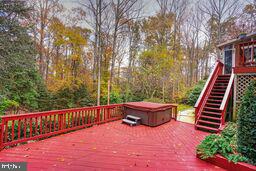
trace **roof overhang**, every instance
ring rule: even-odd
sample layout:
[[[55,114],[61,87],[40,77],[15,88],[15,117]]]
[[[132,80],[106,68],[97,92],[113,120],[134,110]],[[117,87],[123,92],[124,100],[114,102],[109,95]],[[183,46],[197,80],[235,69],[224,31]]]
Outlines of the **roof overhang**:
[[[229,40],[225,42],[218,45],[216,46],[221,49],[221,48],[225,46],[239,43],[247,41],[249,41],[254,38],[256,39],[256,32],[252,32],[254,33],[247,34],[245,37],[241,38],[238,36],[237,38]]]

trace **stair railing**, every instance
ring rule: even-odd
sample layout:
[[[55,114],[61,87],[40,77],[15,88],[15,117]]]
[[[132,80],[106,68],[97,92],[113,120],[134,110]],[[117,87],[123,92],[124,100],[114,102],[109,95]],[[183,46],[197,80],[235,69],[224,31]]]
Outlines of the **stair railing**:
[[[224,97],[221,104],[220,108],[219,108],[221,112],[221,125],[224,125],[225,121],[225,115],[229,100],[232,94],[232,87],[234,83],[234,75],[232,72],[227,88],[225,92]]]
[[[204,106],[211,91],[218,76],[219,75],[221,75],[223,71],[223,64],[220,60],[216,60],[218,61],[216,62],[213,70],[208,78],[200,95],[194,107],[195,109],[195,122],[197,125],[197,122]]]

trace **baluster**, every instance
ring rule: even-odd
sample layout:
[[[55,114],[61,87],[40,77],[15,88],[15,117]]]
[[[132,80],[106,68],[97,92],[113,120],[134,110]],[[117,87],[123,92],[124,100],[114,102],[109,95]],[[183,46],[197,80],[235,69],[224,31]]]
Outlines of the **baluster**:
[[[52,124],[52,119],[51,121],[52,115],[49,115],[49,132],[53,131],[51,130]]]
[[[25,117],[24,120],[24,138],[26,138],[26,125],[27,127],[26,123],[27,125],[26,119]]]
[[[107,114],[109,120],[110,118],[110,108],[108,107],[107,110]]]
[[[66,129],[66,113],[63,113],[63,128]]]
[[[82,115],[82,125],[85,125],[85,111],[83,111],[85,110],[81,111]]]
[[[5,133],[5,142],[7,142],[8,138],[8,130],[9,132],[8,123],[8,119],[5,123],[5,128],[6,126]]]
[[[67,123],[67,127],[70,128],[70,113],[67,113],[67,118],[68,116]]]
[[[20,139],[20,135],[21,129],[20,131],[21,127],[20,128],[21,124],[21,120],[19,118],[18,123],[18,139]]]
[[[88,110],[87,113],[87,124],[90,124],[91,117],[90,113],[91,115],[91,110]]]
[[[38,118],[36,116],[35,121],[35,137],[37,135],[38,123]]]
[[[74,114],[75,113],[71,112],[71,120],[72,126],[70,127],[74,127]]]
[[[33,128],[32,127],[32,118],[30,118],[30,137],[32,137]]]
[[[97,123],[101,122],[100,121],[100,109],[97,109]]]
[[[12,120],[12,142],[14,139],[14,120]]]
[[[40,134],[42,134],[42,125],[43,119],[41,115],[40,119],[41,117],[40,126]]]
[[[54,132],[56,129],[56,115],[54,113]]]
[[[78,122],[77,120],[77,126],[81,125],[80,124],[80,111],[77,112],[78,116],[77,118]]]
[[[45,116],[45,127],[44,132],[47,133],[48,131],[48,116]]]

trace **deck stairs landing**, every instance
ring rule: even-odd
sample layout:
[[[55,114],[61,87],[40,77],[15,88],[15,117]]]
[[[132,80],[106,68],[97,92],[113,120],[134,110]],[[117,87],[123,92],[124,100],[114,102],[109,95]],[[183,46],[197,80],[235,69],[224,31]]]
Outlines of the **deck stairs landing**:
[[[141,119],[142,118],[131,115],[127,115],[126,118],[122,119],[122,123],[129,124],[127,125],[134,126],[142,124],[141,123]]]
[[[230,75],[219,75],[216,80],[212,89],[208,97],[207,97],[205,105],[204,105],[200,115],[195,125],[196,129],[197,129],[210,132],[218,132],[221,125],[221,118],[222,112],[220,109],[221,104],[223,99],[230,79]]]

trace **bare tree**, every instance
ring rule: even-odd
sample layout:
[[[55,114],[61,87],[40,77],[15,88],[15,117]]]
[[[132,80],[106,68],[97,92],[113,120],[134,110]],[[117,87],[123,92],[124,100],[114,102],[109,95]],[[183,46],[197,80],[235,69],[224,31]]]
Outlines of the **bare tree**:
[[[95,0],[97,1],[92,0],[88,0],[88,2],[79,1],[79,4],[85,7],[84,12],[88,11],[89,15],[90,15],[91,19],[87,20],[87,22],[92,28],[94,32],[93,45],[94,52],[93,73],[93,80],[95,81],[97,76],[97,105],[100,105],[101,87],[101,67],[103,52],[103,32],[102,32],[104,20],[105,19],[103,15],[105,14],[104,12],[107,8],[109,4],[102,0]]]
[[[118,1],[112,0],[111,5],[114,15],[113,33],[112,52],[111,60],[110,77],[110,91],[111,91],[114,74],[115,65],[117,53],[117,40],[120,34],[122,34],[121,30],[128,22],[136,18],[137,18],[137,13],[142,9],[136,5],[138,1],[139,0],[116,0]]]
[[[51,40],[49,32],[47,30],[50,24],[50,23],[53,19],[55,17],[63,10],[63,6],[59,3],[59,0],[30,0],[30,3],[29,3],[33,10],[31,15],[32,21],[35,25],[35,30],[33,31],[33,35],[36,43],[39,55],[38,59],[39,69],[40,72],[42,76],[46,81],[48,77],[48,72],[50,60]]]
[[[208,20],[214,20],[215,23],[216,21],[217,30],[215,31],[217,35],[216,36],[216,44],[214,45],[221,43],[223,35],[226,33],[224,28],[225,26],[224,24],[229,21],[229,20],[234,18],[239,11],[239,1],[229,0],[210,0],[204,1],[202,0],[201,2],[200,10],[204,12],[208,17]],[[217,49],[217,56],[220,57],[220,53]]]

